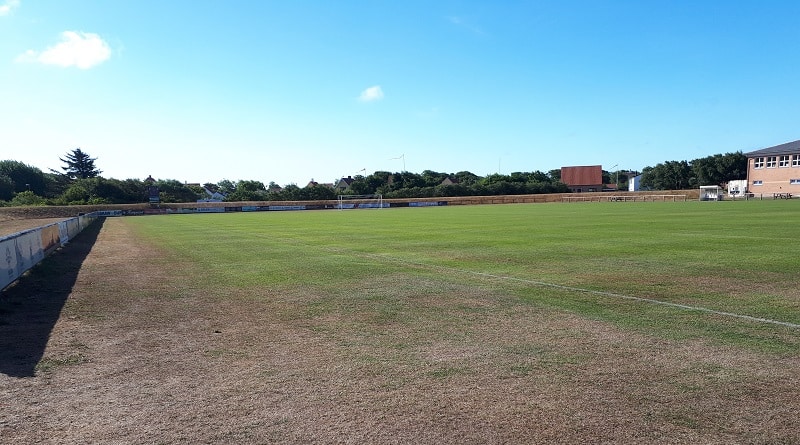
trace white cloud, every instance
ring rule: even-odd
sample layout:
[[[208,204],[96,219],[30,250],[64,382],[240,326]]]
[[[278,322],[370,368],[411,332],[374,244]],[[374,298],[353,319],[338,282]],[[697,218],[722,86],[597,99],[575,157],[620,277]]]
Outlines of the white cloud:
[[[63,67],[75,66],[81,69],[88,69],[101,63],[110,58],[111,50],[108,44],[97,34],[72,31],[66,31],[61,34],[62,41],[40,53],[30,49],[16,59],[20,62],[36,62],[48,65],[55,65]]]
[[[376,85],[368,88],[362,91],[360,95],[359,100],[363,102],[368,102],[375,101],[383,99],[384,94],[380,86]]]
[[[20,1],[18,0],[8,0],[1,4],[0,5],[0,16],[4,16],[9,14],[12,10],[20,6]]]

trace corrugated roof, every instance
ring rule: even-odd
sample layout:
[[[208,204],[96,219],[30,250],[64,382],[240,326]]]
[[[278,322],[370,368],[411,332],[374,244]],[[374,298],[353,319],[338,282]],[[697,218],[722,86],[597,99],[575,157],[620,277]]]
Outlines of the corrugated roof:
[[[561,182],[568,185],[599,185],[603,183],[602,178],[602,166],[598,165],[592,166],[578,166],[562,167],[561,172]]]
[[[774,155],[793,154],[800,153],[800,140],[790,142],[754,151],[743,154],[748,157],[755,157],[769,155]]]

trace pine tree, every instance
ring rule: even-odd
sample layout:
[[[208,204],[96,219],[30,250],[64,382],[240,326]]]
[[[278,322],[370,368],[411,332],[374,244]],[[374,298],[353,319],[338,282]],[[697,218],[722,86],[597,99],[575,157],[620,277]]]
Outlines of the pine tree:
[[[61,169],[66,173],[63,174],[71,179],[82,179],[98,177],[103,172],[95,168],[94,162],[97,158],[91,158],[88,153],[83,152],[80,148],[76,148],[66,155],[65,158],[58,158],[67,165]]]

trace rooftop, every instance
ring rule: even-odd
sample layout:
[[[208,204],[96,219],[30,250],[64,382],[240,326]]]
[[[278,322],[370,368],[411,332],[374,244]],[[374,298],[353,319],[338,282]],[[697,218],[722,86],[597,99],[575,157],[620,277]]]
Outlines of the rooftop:
[[[774,155],[795,154],[800,153],[800,140],[796,140],[798,141],[789,142],[771,147],[766,148],[746,153],[743,154],[750,158],[760,156],[770,155]]]

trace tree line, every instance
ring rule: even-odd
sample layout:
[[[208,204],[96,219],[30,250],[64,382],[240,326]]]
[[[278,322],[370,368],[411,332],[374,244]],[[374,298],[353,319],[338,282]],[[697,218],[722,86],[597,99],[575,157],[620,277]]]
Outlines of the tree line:
[[[426,170],[421,173],[378,171],[368,175],[357,175],[349,179],[348,188],[339,191],[328,185],[313,183],[301,187],[293,183],[282,187],[272,182],[268,184],[254,180],[227,180],[199,185],[186,184],[174,179],[149,180],[104,178],[94,164],[96,160],[79,148],[58,159],[64,163],[61,171],[51,170],[47,172],[14,160],[0,161],[0,206],[112,204],[139,203],[148,202],[148,187],[157,186],[161,202],[192,202],[209,197],[208,191],[221,193],[226,201],[288,201],[333,200],[340,194],[382,194],[384,198],[405,198],[565,193],[570,191],[560,180],[560,169],[547,171],[515,172],[507,175],[497,173],[481,177],[467,171],[448,173]],[[700,185],[721,185],[730,180],[746,178],[747,159],[741,152],[712,155],[690,161],[666,161],[653,167],[644,167],[640,184],[646,189],[659,190],[676,190],[694,188]],[[628,171],[603,172],[603,181],[608,184],[616,182],[623,190],[633,173]]]
[[[732,180],[747,179],[747,157],[741,152],[734,153],[718,154],[694,160],[690,162],[684,161],[666,161],[651,167],[645,167],[642,172],[641,184],[643,188],[655,190],[679,190],[696,188],[705,185],[723,185]]]

